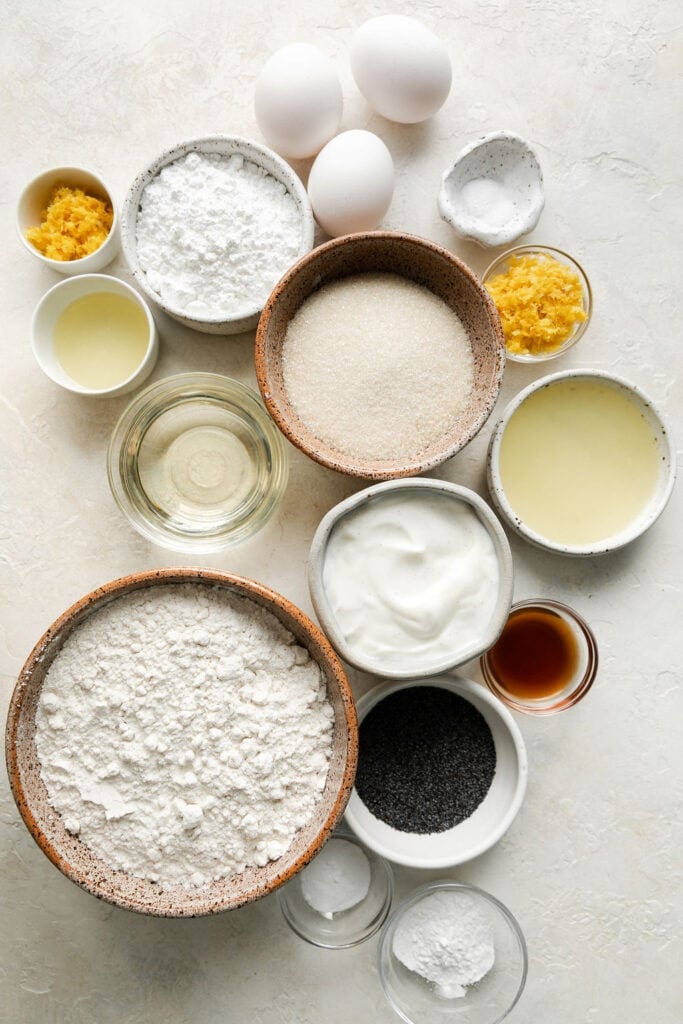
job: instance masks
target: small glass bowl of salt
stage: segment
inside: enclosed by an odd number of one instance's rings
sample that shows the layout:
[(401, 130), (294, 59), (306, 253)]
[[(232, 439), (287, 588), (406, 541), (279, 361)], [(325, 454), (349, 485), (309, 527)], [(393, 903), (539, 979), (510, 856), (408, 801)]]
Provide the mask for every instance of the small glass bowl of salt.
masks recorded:
[(389, 919), (382, 933), (378, 954), (378, 969), (383, 990), (392, 1007), (407, 1024), (434, 1024), (458, 1019), (459, 1024), (498, 1024), (506, 1018), (521, 996), (526, 980), (528, 963), (526, 944), (519, 925), (508, 909), (495, 897), (471, 885), (439, 880), (418, 888), (400, 904)]
[(285, 921), (297, 935), (314, 945), (325, 948), (347, 948), (360, 944), (378, 931), (387, 917), (393, 897), (393, 876), (389, 863), (367, 848), (350, 832), (338, 830), (328, 841), (312, 862), (277, 892), (280, 905)]

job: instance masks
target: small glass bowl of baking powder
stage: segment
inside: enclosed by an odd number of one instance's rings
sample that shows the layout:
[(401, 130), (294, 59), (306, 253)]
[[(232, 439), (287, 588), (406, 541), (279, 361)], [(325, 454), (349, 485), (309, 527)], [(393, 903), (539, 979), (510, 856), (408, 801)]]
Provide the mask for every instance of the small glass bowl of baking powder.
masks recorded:
[(165, 378), (140, 392), (123, 413), (112, 434), (108, 454), (109, 484), (118, 506), (136, 530), (153, 543), (175, 550), (193, 552), (215, 551), (248, 539), (264, 526), (277, 507), (287, 484), (288, 464), (285, 443), (255, 391), (236, 380), (210, 373), (188, 373)]
[(389, 913), (393, 895), (393, 872), (387, 861), (366, 847), (349, 831), (343, 828), (337, 830), (310, 864), (278, 891), (280, 906), (286, 922), (297, 935), (314, 945), (325, 948), (347, 948), (360, 944), (378, 931)]
[(509, 910), (495, 897), (474, 886), (448, 881), (438, 881), (418, 888), (397, 907), (384, 927), (378, 951), (378, 970), (385, 995), (391, 1006), (407, 1024), (429, 1024), (457, 1020), (461, 1024), (498, 1024), (505, 1019), (519, 1000), (525, 985), (528, 967), (526, 943), (519, 925)]

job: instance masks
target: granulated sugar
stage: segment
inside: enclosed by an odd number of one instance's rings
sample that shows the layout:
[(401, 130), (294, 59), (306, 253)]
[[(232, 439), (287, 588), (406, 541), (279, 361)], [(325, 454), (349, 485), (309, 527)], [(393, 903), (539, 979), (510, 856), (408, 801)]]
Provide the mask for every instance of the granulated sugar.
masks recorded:
[(367, 459), (413, 458), (448, 432), (464, 409), (472, 389), (474, 374), (473, 354), (464, 325), (444, 301), (425, 288), (396, 274), (364, 272), (326, 284), (303, 303), (288, 327), (283, 348), (283, 376), (288, 397), (297, 414), (317, 438), (344, 454)]
[(198, 886), (280, 857), (299, 829), (311, 820), (327, 778), (333, 714), (319, 666), (271, 613), (254, 602), (217, 587), (181, 584), (146, 588), (117, 599), (90, 615), (68, 638), (47, 673), (36, 714), (36, 748), (50, 801), (63, 818), (64, 826), (111, 866), (162, 885)]

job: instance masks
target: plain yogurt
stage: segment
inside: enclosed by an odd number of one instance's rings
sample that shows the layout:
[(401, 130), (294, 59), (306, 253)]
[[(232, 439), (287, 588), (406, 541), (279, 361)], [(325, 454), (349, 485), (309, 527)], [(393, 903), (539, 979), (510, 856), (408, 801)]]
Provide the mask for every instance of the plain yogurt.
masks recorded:
[(348, 513), (332, 530), (325, 552), (322, 574), (325, 595), (338, 630), (350, 649), (362, 662), (375, 665), (377, 669), (424, 672), (437, 668), (447, 658), (455, 664), (459, 651), (465, 653), (486, 634), (497, 606), (500, 568), (493, 540), (471, 504), (447, 495), (417, 491), (378, 497)]

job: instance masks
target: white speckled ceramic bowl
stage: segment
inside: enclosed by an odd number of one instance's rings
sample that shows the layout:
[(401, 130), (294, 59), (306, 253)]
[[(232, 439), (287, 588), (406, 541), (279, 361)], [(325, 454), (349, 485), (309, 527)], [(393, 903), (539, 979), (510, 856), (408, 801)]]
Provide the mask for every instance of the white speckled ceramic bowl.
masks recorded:
[[(142, 296), (128, 284), (110, 275), (87, 274), (73, 277), (58, 283), (45, 294), (37, 306), (32, 319), (31, 330), (32, 349), (37, 362), (45, 374), (58, 385), (74, 393), (98, 397), (113, 397), (127, 394), (145, 381), (153, 369), (157, 359), (159, 346), (156, 325), (149, 307)], [(72, 304), (87, 295), (109, 293), (127, 298), (143, 311), (148, 327), (147, 345), (143, 358), (135, 370), (125, 379), (110, 387), (96, 389), (79, 384), (64, 370), (55, 353), (55, 327), (61, 315)]]
[(441, 216), (461, 236), (489, 247), (505, 245), (532, 231), (537, 224), (544, 206), (543, 176), (538, 158), (529, 144), (520, 136), (508, 131), (496, 131), (482, 137), (461, 150), (454, 162), (444, 173), (438, 199), (438, 208)]
[[(489, 490), (496, 509), (507, 524), (520, 536), (538, 547), (555, 553), (578, 556), (590, 556), (609, 553), (622, 547), (636, 539), (652, 525), (663, 511), (672, 493), (676, 471), (676, 461), (671, 436), (660, 415), (647, 395), (636, 385), (614, 374), (594, 369), (571, 369), (543, 377), (523, 389), (506, 407), (492, 434), (487, 456), (487, 476)], [(501, 450), (511, 419), (526, 400), (539, 391), (572, 380), (602, 382), (627, 396), (650, 427), (659, 467), (656, 483), (649, 498), (626, 526), (613, 535), (580, 544), (562, 542), (544, 536), (528, 524), (511, 503), (501, 475)], [(626, 451), (620, 463), (621, 473), (627, 477), (633, 471)], [(536, 456), (533, 448), (529, 448), (526, 457), (531, 460)], [(588, 483), (586, 489), (586, 501), (592, 499)], [(571, 430), (571, 420), (565, 417), (566, 430)]]
[[(378, 971), (384, 992), (391, 1006), (406, 1024), (500, 1024), (516, 1006), (525, 987), (528, 968), (528, 955), (523, 932), (509, 909), (491, 894), (465, 883), (444, 880), (430, 883), (417, 889), (404, 899), (389, 919), (382, 933), (378, 954)], [(445, 914), (436, 918), (436, 926), (446, 941), (440, 949), (440, 964), (462, 965), (463, 948), (458, 940), (460, 932), (457, 919), (444, 912), (443, 895), (450, 901), (445, 906), (452, 914), (473, 912), (485, 923), (493, 950), (493, 964), (479, 980), (466, 986), (463, 994), (453, 997), (417, 972), (406, 967), (395, 951), (396, 936), (415, 919), (415, 912), (433, 922), (435, 913)], [(469, 974), (471, 961), (467, 958), (464, 965), (465, 974)], [(451, 973), (457, 976), (457, 967)]]
[[(486, 502), (472, 490), (446, 481), (418, 478), (385, 482), (373, 485), (349, 497), (332, 508), (322, 519), (315, 533), (309, 553), (308, 578), (310, 593), (320, 624), (335, 648), (344, 660), (362, 670), (377, 675), (397, 679), (415, 678), (451, 670), (480, 655), (497, 640), (507, 620), (511, 605), (513, 586), (513, 564), (509, 545), (502, 526)], [(467, 636), (445, 656), (434, 656), (406, 667), (404, 659), (400, 667), (379, 659), (375, 660), (360, 651), (342, 631), (329, 600), (324, 582), (326, 551), (333, 532), (346, 517), (364, 506), (380, 501), (385, 497), (414, 494), (426, 496), (443, 495), (459, 506), (470, 506), (490, 536), (498, 562), (499, 575), (498, 590), (494, 609), (486, 629), (479, 635)]]
[[(44, 266), (66, 276), (98, 272), (111, 263), (118, 253), (120, 245), (118, 214), (112, 191), (98, 174), (81, 167), (67, 166), (46, 170), (30, 181), (24, 189), (18, 201), (16, 212), (16, 223), (19, 236), (24, 247)], [(106, 201), (111, 205), (113, 212), (113, 222), (107, 237), (97, 250), (79, 259), (64, 261), (47, 258), (26, 238), (26, 232), (29, 228), (39, 226), (53, 190), (60, 185), (83, 189), (85, 193)]]
[(510, 711), (484, 687), (466, 678), (441, 676), (432, 678), (380, 683), (357, 702), (359, 726), (359, 765), (362, 758), (362, 722), (366, 715), (382, 700), (398, 691), (414, 687), (439, 687), (467, 700), (484, 718), (492, 734), (496, 755), (495, 773), (488, 793), (470, 816), (456, 826), (441, 832), (422, 834), (400, 831), (376, 817), (363, 802), (354, 786), (346, 811), (345, 821), (366, 846), (392, 862), (417, 869), (445, 869), (464, 863), (482, 854), (498, 842), (513, 822), (522, 804), (526, 790), (528, 771), (526, 750), (521, 733)]
[[(357, 721), (353, 697), (343, 668), (319, 628), (286, 598), (255, 581), (223, 572), (185, 568), (167, 568), (137, 573), (106, 584), (92, 591), (64, 612), (41, 637), (21, 670), (9, 706), (6, 731), (6, 761), (12, 793), (28, 831), (49, 860), (77, 885), (103, 900), (138, 913), (163, 917), (198, 917), (233, 909), (275, 891), (313, 858), (341, 820), (354, 778), (357, 758)], [(282, 856), (262, 867), (248, 867), (240, 874), (217, 879), (199, 888), (176, 885), (166, 887), (111, 867), (66, 829), (62, 816), (52, 808), (42, 775), (35, 741), (37, 708), (47, 672), (69, 636), (86, 619), (113, 600), (125, 600), (126, 595), (151, 587), (161, 596), (165, 587), (178, 583), (222, 588), (267, 610), (289, 630), (319, 666), (334, 713), (331, 753), (327, 780), (311, 820), (298, 831)]]
[[(182, 307), (167, 302), (152, 286), (138, 259), (136, 233), (137, 218), (143, 191), (164, 168), (192, 152), (225, 156), (238, 155), (262, 168), (280, 182), (296, 203), (300, 217), (300, 241), (295, 261), (311, 250), (314, 239), (314, 220), (306, 190), (298, 177), (289, 165), (272, 150), (244, 138), (229, 136), (207, 136), (186, 141), (166, 150), (139, 174), (130, 187), (123, 205), (121, 217), (121, 238), (123, 254), (137, 282), (150, 300), (156, 303), (169, 315), (184, 325), (204, 333), (228, 335), (251, 330), (256, 327), (264, 303), (280, 275), (263, 280), (263, 300), (213, 317), (195, 316)], [(280, 273), (284, 274), (289, 267), (284, 265)]]

